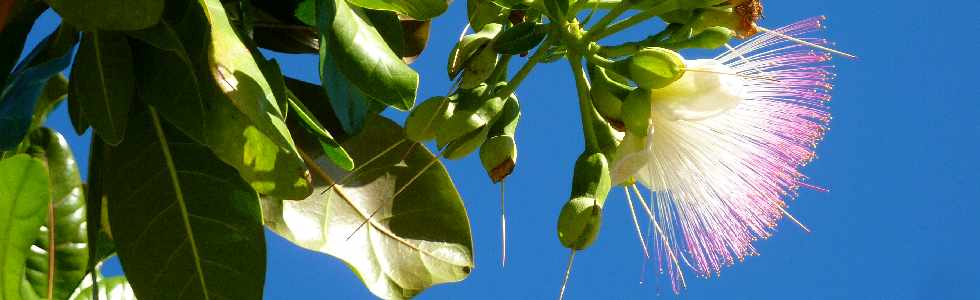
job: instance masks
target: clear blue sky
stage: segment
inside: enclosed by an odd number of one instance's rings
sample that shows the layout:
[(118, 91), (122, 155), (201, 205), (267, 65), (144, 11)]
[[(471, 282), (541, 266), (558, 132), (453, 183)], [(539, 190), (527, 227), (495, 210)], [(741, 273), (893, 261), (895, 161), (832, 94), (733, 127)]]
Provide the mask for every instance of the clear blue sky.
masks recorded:
[[(577, 255), (567, 299), (630, 299), (663, 298), (702, 299), (850, 298), (865, 299), (980, 299), (980, 257), (977, 253), (980, 224), (980, 185), (975, 176), (980, 167), (980, 88), (977, 59), (980, 3), (963, 0), (934, 2), (829, 0), (825, 1), (766, 1), (766, 17), (760, 24), (773, 28), (813, 15), (828, 15), (826, 36), (837, 43), (837, 47), (860, 55), (859, 61), (836, 60), (838, 77), (833, 93), (831, 130), (818, 149), (819, 158), (805, 169), (813, 184), (830, 188), (828, 193), (803, 190), (789, 210), (814, 231), (809, 235), (784, 219), (774, 237), (756, 244), (762, 255), (725, 269), (719, 277), (708, 279), (688, 277), (688, 288), (675, 298), (668, 285), (651, 280), (640, 286), (642, 257), (621, 191), (616, 190), (607, 203), (601, 235), (593, 247)], [(520, 155), (517, 170), (508, 180), (509, 260), (506, 268), (499, 267), (498, 189), (488, 181), (476, 157), (446, 163), (468, 208), (474, 235), (477, 267), (465, 282), (434, 287), (421, 295), (420, 299), (549, 299), (557, 296), (568, 253), (556, 240), (555, 225), (558, 212), (568, 195), (572, 164), (582, 148), (574, 87), (565, 62), (539, 66), (518, 93), (525, 113), (517, 133)], [(372, 297), (341, 261), (295, 247), (270, 233), (266, 299), (362, 299)], [(420, 99), (445, 93), (449, 85), (445, 72), (446, 57), (464, 21), (465, 0), (453, 3), (448, 14), (435, 20), (429, 48), (415, 66), (422, 75)], [(87, 167), (88, 136), (74, 137), (63, 105), (50, 120), (48, 125), (66, 134), (83, 168)], [(277, 56), (287, 75), (318, 83), (315, 56)], [(31, 47), (57, 25), (57, 17), (47, 13), (28, 42)], [(111, 263), (105, 271), (118, 274), (118, 265)], [(622, 38), (640, 38), (641, 31)], [(647, 279), (655, 275), (647, 268)]]

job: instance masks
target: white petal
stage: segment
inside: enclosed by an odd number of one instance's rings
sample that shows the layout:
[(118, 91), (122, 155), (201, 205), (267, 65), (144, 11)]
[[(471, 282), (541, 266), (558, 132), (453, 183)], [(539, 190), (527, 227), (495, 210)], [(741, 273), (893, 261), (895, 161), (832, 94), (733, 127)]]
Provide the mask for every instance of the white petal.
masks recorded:
[(745, 83), (732, 68), (728, 67), (713, 59), (686, 60), (687, 70), (681, 79), (661, 89), (652, 90), (652, 105), (655, 112), (669, 120), (702, 120), (716, 116), (736, 106), (744, 97)]
[[(635, 176), (640, 169), (647, 165), (650, 156), (648, 152), (649, 146), (649, 138), (635, 135), (628, 132), (623, 139), (615, 154), (610, 169), (610, 175), (613, 184), (621, 184), (628, 181)], [(648, 136), (652, 136), (654, 130), (652, 129)]]

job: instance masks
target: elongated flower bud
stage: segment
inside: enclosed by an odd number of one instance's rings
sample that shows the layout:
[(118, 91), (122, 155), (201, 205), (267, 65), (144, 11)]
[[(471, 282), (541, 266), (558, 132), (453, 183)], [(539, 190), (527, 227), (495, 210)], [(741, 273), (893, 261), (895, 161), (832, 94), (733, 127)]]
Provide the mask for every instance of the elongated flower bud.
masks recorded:
[(601, 153), (583, 153), (576, 161), (573, 178), (571, 197), (589, 197), (597, 200), (600, 206), (603, 204), (611, 187), (611, 183), (609, 173), (609, 166), (607, 158)]
[(508, 176), (513, 170), (516, 164), (517, 158), (517, 151), (515, 137), (516, 128), (520, 117), (520, 106), (516, 96), (512, 95), (507, 100), (497, 118), (492, 122), (489, 133), (489, 137), (482, 145), (480, 151), (480, 156), (481, 162), (484, 168), (493, 182), (499, 182)]
[(662, 45), (664, 48), (675, 49), (697, 48), (706, 49), (716, 49), (722, 47), (732, 39), (735, 36), (736, 32), (726, 27), (716, 26), (705, 29), (689, 39), (681, 41)]
[(441, 147), (448, 144), (453, 141), (486, 125), (497, 115), (502, 108), (504, 103), (503, 99), (496, 97), (487, 100), (485, 95), (487, 88), (486, 84), (482, 84), (471, 90), (463, 90), (458, 93), (456, 105), (450, 117), (437, 131), (436, 136), (437, 146)]
[(476, 130), (462, 136), (448, 144), (443, 152), (444, 157), (451, 160), (461, 159), (474, 151), (483, 144), (487, 137), (489, 130), (489, 126), (484, 126)]
[(609, 122), (615, 122), (618, 127), (622, 128), (622, 109), (623, 101), (629, 94), (632, 88), (613, 79), (604, 68), (596, 66), (589, 66), (589, 75), (591, 83), (591, 93), (593, 104), (600, 115)]

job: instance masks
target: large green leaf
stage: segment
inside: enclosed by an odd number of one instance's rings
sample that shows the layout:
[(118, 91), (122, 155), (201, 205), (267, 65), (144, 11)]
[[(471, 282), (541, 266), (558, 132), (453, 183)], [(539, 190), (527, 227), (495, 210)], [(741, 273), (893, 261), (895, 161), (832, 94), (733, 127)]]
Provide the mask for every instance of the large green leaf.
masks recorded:
[[(358, 8), (349, 6), (345, 0), (317, 0), (317, 24), (321, 34), (321, 66), (324, 65), (324, 52), (330, 53), (332, 63), (355, 86), (371, 98), (401, 110), (409, 110), (414, 104), (419, 82), (419, 75), (400, 58), (388, 45), (362, 11)], [(325, 74), (321, 74), (321, 78), (329, 78)]]
[(49, 179), (44, 163), (25, 154), (19, 154), (4, 160), (0, 161), (0, 217), (0, 265), (0, 300), (15, 300), (24, 299), (21, 295), (21, 288), (24, 283), (24, 276), (26, 268), (26, 261), (32, 245), (45, 218), (49, 199)]
[[(155, 107), (161, 116), (194, 140), (209, 147), (223, 161), (232, 166), (259, 192), (293, 199), (304, 198), (310, 191), (307, 170), (295, 150), (292, 140), (281, 118), (279, 105), (270, 86), (265, 84), (269, 94), (261, 89), (254, 89), (255, 78), (239, 72), (235, 80), (252, 88), (225, 93), (213, 78), (211, 61), (224, 60), (229, 54), (215, 54), (211, 52), (210, 38), (200, 29), (209, 26), (201, 7), (196, 3), (191, 3), (188, 13), (173, 21), (166, 20), (148, 29), (128, 33), (139, 41), (132, 42), (137, 69), (137, 89), (141, 100)], [(258, 68), (247, 48), (239, 42), (247, 57), (241, 59), (242, 64), (251, 64)], [(212, 35), (232, 35), (223, 39), (238, 39), (233, 31)], [(258, 78), (263, 78), (259, 71)]]
[[(98, 294), (98, 299), (105, 300), (137, 300), (134, 294), (132, 287), (124, 276), (115, 276), (117, 277), (103, 278), (99, 279), (96, 287)], [(92, 300), (93, 287), (90, 283), (81, 285), (70, 298), (72, 300)], [(85, 282), (89, 282), (90, 278), (86, 278)]]
[[(316, 192), (305, 201), (282, 201), (267, 199), (263, 201), (266, 226), (302, 247), (335, 256), (345, 261), (376, 296), (388, 299), (409, 298), (436, 284), (463, 280), (473, 268), (472, 242), (468, 218), (462, 202), (446, 170), (427, 149), (406, 141), (402, 129), (390, 120), (377, 116), (371, 118), (362, 132), (342, 144), (353, 156), (358, 168), (352, 173), (341, 170), (322, 158), (316, 161), (315, 176)], [(376, 211), (372, 219), (364, 223)]]
[(424, 20), (433, 18), (440, 15), (447, 10), (449, 1), (443, 0), (350, 0), (351, 3), (358, 6), (371, 9), (392, 11), (404, 15), (406, 15), (418, 20)]
[(121, 140), (125, 131), (131, 102), (135, 94), (134, 71), (132, 52), (125, 35), (117, 32), (95, 30), (84, 34), (72, 68), (71, 77), (72, 91), (70, 96), (77, 100), (84, 118), (104, 141), (111, 145), (117, 145)]
[(266, 254), (258, 196), (237, 174), (234, 168), (224, 164), (205, 147), (182, 135), (151, 112), (136, 113), (123, 142), (106, 156), (106, 193), (109, 221), (122, 266), (138, 297), (143, 300), (166, 299), (261, 299), (264, 280)]
[(324, 100), (329, 101), (331, 107), (335, 113), (344, 131), (349, 134), (356, 134), (363, 128), (365, 118), (367, 117), (371, 100), (367, 95), (342, 73), (341, 73), (336, 64), (336, 58), (326, 50), (321, 39), (320, 56), (320, 78), (323, 83), (322, 87), (326, 92)]
[(47, 0), (53, 9), (66, 21), (82, 29), (89, 31), (97, 29), (114, 30), (139, 30), (153, 25), (158, 22), (164, 10), (164, 1), (158, 0)]
[(19, 58), (22, 51), (28, 34), (32, 28), (35, 21), (48, 6), (41, 1), (23, 0), (5, 0), (0, 3), (0, 21), (0, 86), (6, 86), (7, 77)]
[(48, 79), (56, 75), (68, 66), (71, 60), (70, 51), (77, 38), (77, 33), (63, 25), (34, 48), (30, 54), (16, 67), (0, 95), (0, 129), (0, 151), (9, 150), (18, 145), (27, 134), (32, 122), (38, 99), (43, 93)]
[[(67, 299), (87, 272), (88, 256), (88, 241), (86, 229), (86, 204), (79, 172), (73, 155), (65, 138), (58, 133), (48, 128), (41, 128), (31, 133), (32, 150), (46, 160), (50, 182), (49, 192), (54, 211), (54, 266), (53, 299)], [(49, 219), (35, 234), (36, 239), (27, 260), (25, 278), (27, 284), (21, 295), (29, 299), (47, 299), (49, 280), (49, 260), (51, 253)]]

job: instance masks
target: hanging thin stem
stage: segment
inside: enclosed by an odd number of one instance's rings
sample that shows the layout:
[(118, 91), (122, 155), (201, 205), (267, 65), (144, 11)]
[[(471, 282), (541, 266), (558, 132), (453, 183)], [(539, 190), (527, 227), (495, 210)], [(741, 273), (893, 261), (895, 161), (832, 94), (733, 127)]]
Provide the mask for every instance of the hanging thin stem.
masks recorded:
[(587, 41), (591, 41), (592, 37), (602, 34), (603, 31), (606, 30), (610, 23), (614, 21), (621, 15), (628, 10), (632, 3), (632, 1), (625, 0), (620, 2), (617, 6), (613, 8), (607, 13), (593, 26), (589, 30), (583, 37), (583, 40)]
[(591, 100), (589, 84), (581, 60), (582, 58), (576, 53), (570, 53), (569, 58), (569, 63), (575, 76), (575, 80), (579, 98), (580, 110), (582, 121), (583, 131), (586, 147), (591, 152), (596, 153), (600, 152), (600, 148), (597, 142), (592, 115), (593, 105)]
[(506, 224), (505, 201), (505, 182), (503, 179), (500, 184), (500, 203), (501, 225), (501, 266), (504, 267), (506, 266), (507, 251), (507, 233)]
[(565, 292), (572, 268), (576, 251), (575, 249), (571, 249), (563, 281), (560, 292), (559, 300), (563, 299)]

